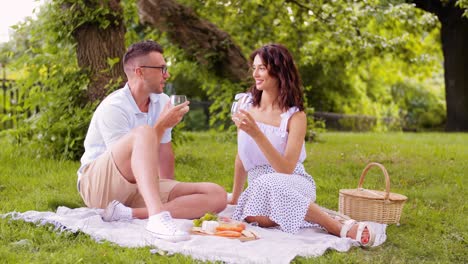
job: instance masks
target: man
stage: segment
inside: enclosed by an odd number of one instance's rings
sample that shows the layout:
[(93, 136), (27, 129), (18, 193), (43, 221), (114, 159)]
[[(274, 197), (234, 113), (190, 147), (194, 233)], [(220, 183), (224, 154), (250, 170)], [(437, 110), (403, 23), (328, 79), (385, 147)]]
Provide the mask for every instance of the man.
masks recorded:
[(123, 58), (123, 65), (128, 81), (126, 85), (105, 98), (97, 108), (93, 116), (84, 142), (85, 152), (81, 159), (81, 166), (78, 172), (78, 189), (86, 205), (95, 208), (106, 208), (103, 215), (104, 221), (138, 218), (149, 218), (146, 229), (158, 238), (174, 241), (186, 240), (190, 238), (187, 232), (178, 229), (171, 218), (199, 218), (206, 212), (219, 212), (226, 207), (226, 193), (221, 186), (211, 183), (183, 183), (173, 180), (174, 166), (174, 157), (171, 145), (171, 128), (180, 122), (189, 109), (188, 102), (175, 106), (170, 105), (168, 96), (163, 93), (165, 82), (169, 77), (161, 46), (154, 41), (143, 41), (130, 46)]

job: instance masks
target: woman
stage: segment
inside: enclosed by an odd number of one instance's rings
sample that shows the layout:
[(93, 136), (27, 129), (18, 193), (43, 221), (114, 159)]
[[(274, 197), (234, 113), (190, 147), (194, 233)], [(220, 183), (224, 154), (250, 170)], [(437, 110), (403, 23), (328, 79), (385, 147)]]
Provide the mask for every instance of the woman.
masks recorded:
[[(250, 57), (255, 82), (248, 91), (239, 101), (242, 110), (234, 114), (232, 118), (238, 128), (238, 152), (236, 158), (233, 190), (231, 204), (238, 204), (232, 218), (239, 220), (244, 220), (250, 223), (255, 222), (262, 227), (272, 227), (277, 226), (282, 230), (289, 233), (297, 233), (300, 228), (310, 226), (314, 223), (321, 225), (331, 234), (343, 237), (349, 237), (358, 241), (364, 246), (372, 245), (375, 234), (365, 223), (358, 223), (353, 220), (348, 220), (343, 224), (321, 211), (319, 206), (314, 203), (316, 198), (314, 180), (305, 170), (302, 163), (306, 156), (304, 140), (306, 131), (306, 116), (304, 112), (303, 95), (299, 73), (289, 52), (284, 46), (277, 44), (270, 44), (262, 47), (254, 51)], [(248, 176), (248, 188), (242, 192), (245, 181)]]

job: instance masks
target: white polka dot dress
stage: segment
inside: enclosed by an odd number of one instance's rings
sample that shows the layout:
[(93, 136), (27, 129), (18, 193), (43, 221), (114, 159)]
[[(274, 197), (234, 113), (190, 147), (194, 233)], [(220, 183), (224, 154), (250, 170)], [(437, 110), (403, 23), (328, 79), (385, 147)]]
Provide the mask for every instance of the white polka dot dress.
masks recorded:
[(238, 220), (242, 220), (249, 216), (267, 216), (273, 221), (278, 224), (280, 229), (285, 232), (292, 233), (297, 233), (301, 227), (308, 227), (313, 225), (304, 220), (309, 204), (315, 201), (316, 196), (315, 183), (311, 176), (306, 173), (302, 164), (298, 163), (293, 174), (287, 174), (275, 173), (274, 169), (269, 165), (258, 166), (248, 171), (248, 187), (240, 196), (233, 219)]
[[(304, 220), (308, 207), (311, 202), (315, 202), (316, 196), (316, 189), (314, 180), (305, 170), (302, 163), (306, 159), (305, 144), (303, 144), (298, 162), (292, 174), (285, 174), (277, 173), (269, 163), (253, 139), (247, 134), (240, 130), (238, 134), (238, 154), (248, 175), (248, 187), (240, 196), (233, 219), (238, 220), (243, 220), (249, 216), (266, 216), (279, 225), (279, 227), (282, 231), (290, 233), (297, 233), (300, 228), (314, 226), (315, 224), (308, 223)], [(260, 129), (279, 153), (283, 156), (287, 143), (288, 136), (287, 127), (289, 118), (299, 110), (295, 107), (293, 107), (281, 115), (281, 123), (279, 127), (269, 125), (257, 122)], [(245, 102), (249, 102), (250, 94), (242, 94), (248, 98), (240, 99)], [(236, 99), (240, 98), (239, 94)]]

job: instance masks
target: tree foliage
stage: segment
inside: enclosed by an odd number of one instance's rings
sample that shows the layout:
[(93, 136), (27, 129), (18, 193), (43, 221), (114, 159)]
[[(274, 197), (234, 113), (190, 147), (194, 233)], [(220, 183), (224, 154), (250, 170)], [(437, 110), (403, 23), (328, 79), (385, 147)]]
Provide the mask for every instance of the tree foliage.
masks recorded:
[[(412, 5), (402, 3), (394, 5), (386, 1), (292, 1), (219, 1), (215, 0), (193, 1), (180, 1), (191, 7), (201, 16), (208, 19), (230, 34), (247, 54), (263, 44), (277, 42), (285, 44), (293, 53), (302, 75), (309, 106), (321, 111), (366, 114), (382, 117), (401, 117), (404, 121), (415, 114), (409, 114), (413, 109), (406, 104), (398, 104), (398, 98), (392, 98), (392, 90), (403, 85), (405, 89), (412, 90), (422, 87), (431, 91), (427, 96), (436, 96), (436, 105), (428, 105), (426, 110), (444, 111), (443, 101), (442, 58), (438, 37), (440, 26), (435, 16), (421, 11)], [(215, 102), (228, 99), (216, 95)], [(433, 125), (438, 125), (443, 119), (433, 120)]]
[[(373, 115), (381, 118), (386, 117), (401, 118), (403, 126), (415, 129), (435, 127), (444, 122), (445, 115), (442, 55), (439, 41), (440, 27), (436, 17), (402, 1), (368, 0), (303, 1), (297, 0), (276, 1), (272, 0), (252, 1), (230, 0), (178, 0), (179, 4), (192, 9), (193, 14), (211, 23), (231, 36), (245, 58), (255, 49), (266, 43), (278, 42), (287, 46), (293, 54), (302, 76), (308, 105), (318, 111)], [(25, 98), (22, 110), (40, 110), (29, 118), (24, 117), (22, 126), (13, 132), (17, 140), (30, 142), (32, 148), (41, 155), (51, 155), (55, 157), (78, 158), (82, 152), (82, 142), (94, 108), (98, 102), (90, 103), (88, 93), (91, 80), (87, 69), (80, 69), (76, 56), (77, 43), (73, 35), (80, 26), (93, 23), (104, 29), (113, 24), (118, 16), (113, 9), (105, 5), (108, 1), (103, 1), (101, 6), (90, 6), (88, 0), (62, 0), (44, 3), (34, 21), (30, 19), (18, 26), (15, 38), (8, 44), (11, 48), (5, 58), (11, 61), (9, 67), (22, 72), (18, 84)], [(194, 50), (174, 44), (170, 23), (161, 28), (141, 24), (136, 1), (121, 0), (126, 45), (145, 39), (154, 39), (163, 45), (173, 82), (192, 86), (200, 97), (207, 96), (212, 101), (210, 122), (222, 130), (230, 126), (229, 111), (234, 94), (247, 90), (250, 82), (239, 82), (221, 75), (198, 59), (203, 55), (209, 62), (216, 53), (194, 54)], [(109, 56), (107, 71), (118, 65), (118, 60), (113, 56)], [(459, 0), (458, 5), (467, 7), (467, 0)], [(381, 124), (375, 129), (386, 130), (385, 125)], [(249, 65), (240, 66), (248, 70)]]
[[(22, 73), (17, 78), (16, 87), (19, 91), (22, 99), (17, 107), (21, 122), (16, 129), (8, 131), (16, 141), (22, 143), (24, 147), (29, 148), (39, 156), (49, 156), (57, 158), (78, 159), (82, 153), (84, 137), (95, 106), (97, 102), (90, 102), (87, 97), (87, 93), (90, 81), (87, 69), (82, 69), (78, 66), (76, 48), (76, 43), (73, 38), (73, 31), (79, 24), (92, 19), (100, 23), (105, 27), (103, 11), (95, 10), (87, 16), (79, 16), (77, 12), (66, 12), (65, 1), (45, 2), (37, 14), (37, 19), (33, 20), (30, 18), (16, 27), (17, 30), (11, 43), (13, 48), (9, 54), (11, 61), (8, 67)], [(32, 114), (29, 118), (28, 113)]]
[(457, 6), (458, 6), (463, 9), (464, 9), (464, 16), (468, 18), (468, 0), (460, 0), (458, 1), (457, 2)]

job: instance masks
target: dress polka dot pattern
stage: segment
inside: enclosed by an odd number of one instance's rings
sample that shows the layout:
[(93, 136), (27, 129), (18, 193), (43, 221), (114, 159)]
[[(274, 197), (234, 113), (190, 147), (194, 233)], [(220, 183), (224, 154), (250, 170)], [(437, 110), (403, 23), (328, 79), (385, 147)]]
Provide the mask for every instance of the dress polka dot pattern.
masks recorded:
[(242, 194), (239, 199), (233, 219), (238, 220), (243, 220), (248, 216), (267, 216), (273, 221), (278, 224), (280, 229), (285, 232), (296, 234), (300, 228), (314, 226), (304, 220), (309, 204), (315, 201), (316, 197), (316, 192), (315, 183), (312, 177), (306, 173), (302, 164), (298, 163), (293, 173), (289, 175), (287, 174), (276, 173), (270, 165), (266, 165), (258, 166), (248, 172), (248, 187)]

